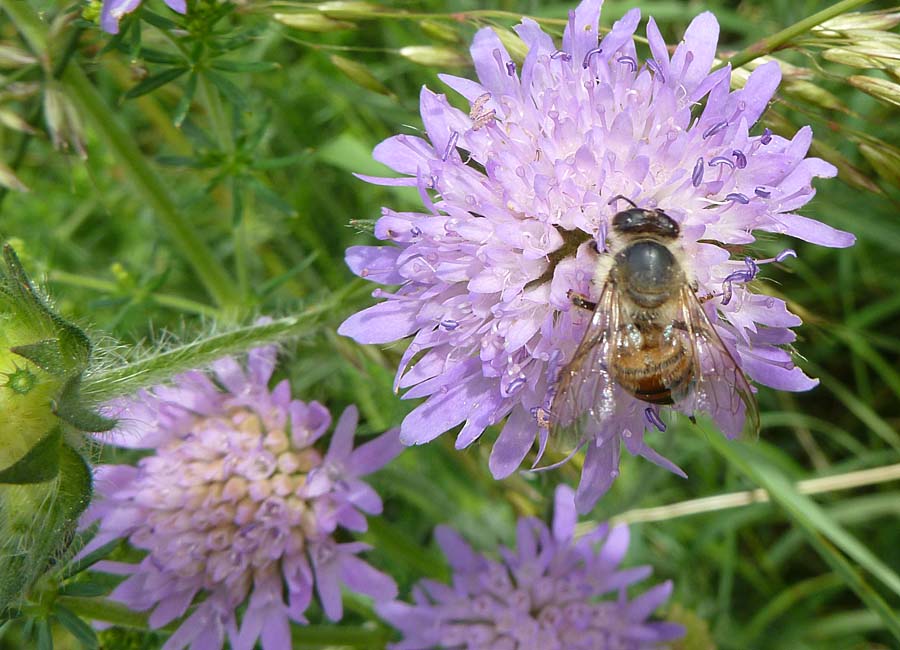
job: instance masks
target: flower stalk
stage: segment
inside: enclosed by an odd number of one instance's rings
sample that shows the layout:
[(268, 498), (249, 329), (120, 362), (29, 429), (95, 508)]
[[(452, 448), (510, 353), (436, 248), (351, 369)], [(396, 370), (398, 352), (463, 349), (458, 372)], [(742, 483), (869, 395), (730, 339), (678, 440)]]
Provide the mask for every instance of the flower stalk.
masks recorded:
[(350, 285), (344, 291), (333, 293), (331, 299), (319, 303), (296, 315), (238, 328), (204, 338), (136, 361), (88, 375), (82, 387), (82, 392), (98, 402), (119, 396), (132, 394), (143, 387), (163, 382), (175, 375), (192, 369), (205, 367), (215, 360), (227, 355), (241, 353), (251, 348), (311, 334), (318, 319), (334, 307), (348, 293), (358, 287), (355, 283)]

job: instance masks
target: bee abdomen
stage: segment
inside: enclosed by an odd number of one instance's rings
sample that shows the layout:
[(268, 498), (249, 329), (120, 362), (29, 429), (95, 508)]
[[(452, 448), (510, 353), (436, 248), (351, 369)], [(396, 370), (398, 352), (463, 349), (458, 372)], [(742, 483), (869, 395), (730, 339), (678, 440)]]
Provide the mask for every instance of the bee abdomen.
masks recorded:
[(686, 393), (693, 379), (693, 369), (690, 353), (680, 343), (666, 348), (643, 348), (619, 353), (615, 366), (615, 380), (624, 390), (640, 400), (655, 404), (674, 404), (673, 394), (680, 397)]

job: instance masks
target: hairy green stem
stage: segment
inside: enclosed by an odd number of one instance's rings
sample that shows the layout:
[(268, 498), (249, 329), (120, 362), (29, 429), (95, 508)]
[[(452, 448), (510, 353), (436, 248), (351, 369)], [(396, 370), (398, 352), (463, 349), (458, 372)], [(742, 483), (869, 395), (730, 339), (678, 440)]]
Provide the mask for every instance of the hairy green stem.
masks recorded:
[(344, 290), (334, 293), (329, 300), (320, 303), (296, 315), (234, 329), (218, 334), (108, 370), (97, 372), (85, 377), (81, 390), (82, 394), (97, 402), (133, 393), (142, 388), (168, 380), (176, 374), (207, 366), (212, 362), (225, 356), (244, 352), (251, 348), (312, 334), (315, 330), (315, 323), (321, 315), (332, 310), (350, 293), (357, 289), (357, 283), (350, 283)]
[(714, 69), (720, 68), (727, 64), (731, 65), (732, 69), (736, 69), (758, 58), (769, 54), (779, 49), (784, 45), (818, 25), (867, 3), (870, 0), (843, 0), (798, 22), (773, 35), (763, 38), (737, 53), (729, 59), (718, 64)]
[[(239, 304), (239, 296), (228, 274), (192, 225), (184, 219), (162, 180), (146, 160), (132, 137), (120, 124), (110, 108), (79, 66), (70, 64), (61, 77), (61, 82), (68, 96), (76, 102), (82, 114), (88, 118), (134, 187), (151, 208), (168, 235), (195, 270), (199, 279), (217, 302), (224, 307), (236, 308)], [(23, 0), (0, 0), (0, 5), (10, 17), (33, 51), (41, 55), (47, 50), (47, 33), (39, 19)]]

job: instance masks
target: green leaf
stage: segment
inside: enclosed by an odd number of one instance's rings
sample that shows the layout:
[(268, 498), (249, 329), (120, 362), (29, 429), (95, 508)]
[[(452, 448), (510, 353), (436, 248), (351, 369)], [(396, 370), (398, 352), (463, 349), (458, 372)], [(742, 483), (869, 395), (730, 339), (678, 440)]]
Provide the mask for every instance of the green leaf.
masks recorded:
[(226, 72), (236, 73), (247, 72), (268, 72), (277, 70), (281, 68), (280, 64), (275, 62), (261, 61), (239, 61), (233, 60), (217, 59), (210, 64), (212, 68)]
[(819, 377), (823, 385), (837, 397), (847, 408), (853, 414), (885, 442), (897, 452), (900, 453), (900, 433), (889, 423), (879, 416), (873, 408), (858, 398), (855, 394), (822, 368), (815, 364), (807, 362), (814, 375)]
[(80, 559), (69, 564), (66, 568), (63, 574), (63, 578), (67, 579), (86, 570), (98, 562), (104, 559), (120, 546), (122, 539), (115, 539), (99, 547)]
[(313, 252), (305, 257), (301, 262), (281, 275), (271, 278), (258, 287), (257, 294), (262, 298), (267, 296), (285, 283), (299, 274), (310, 266), (315, 261), (318, 256), (318, 252)]
[(211, 168), (213, 165), (209, 163), (195, 158), (183, 156), (158, 156), (155, 161), (161, 165), (175, 167), (182, 167), (194, 169), (202, 169)]
[[(0, 472), (0, 484), (10, 484), (21, 485), (41, 483), (48, 481), (55, 477), (59, 471), (62, 436), (61, 429), (57, 426), (50, 431), (42, 438), (20, 459)], [(10, 426), (7, 421), (3, 426)]]
[(173, 65), (184, 64), (184, 58), (173, 54), (147, 47), (142, 47), (139, 54), (140, 58), (147, 62), (168, 65)]
[(126, 16), (125, 21), (127, 22), (130, 39), (128, 47), (129, 59), (137, 59), (141, 47), (142, 33), (141, 22), (139, 18), (141, 12), (139, 7), (137, 13)]
[(177, 127), (181, 127), (189, 111), (197, 89), (198, 75), (193, 70), (185, 85), (184, 91), (174, 112), (173, 117), (173, 124)]
[(79, 375), (66, 382), (52, 407), (56, 416), (84, 432), (102, 432), (111, 430), (116, 424), (116, 420), (104, 417), (86, 405), (80, 393), (81, 376)]
[(116, 50), (124, 51), (127, 49), (124, 44), (124, 39), (130, 34), (130, 20), (127, 18), (120, 22), (120, 29), (118, 33), (114, 35), (112, 35), (108, 42), (101, 48), (97, 54), (97, 59), (110, 52)]
[(246, 101), (244, 95), (237, 86), (225, 77), (211, 70), (207, 70), (204, 74), (218, 89), (227, 100), (236, 107), (242, 108), (246, 105)]
[(53, 650), (54, 647), (52, 633), (49, 621), (45, 618), (37, 619), (35, 626), (37, 650)]
[(74, 597), (98, 597), (103, 596), (110, 592), (111, 588), (107, 585), (94, 582), (82, 581), (66, 583), (57, 591), (58, 595)]
[(83, 648), (90, 650), (95, 650), (100, 647), (96, 634), (90, 625), (67, 608), (58, 602), (56, 602), (53, 611), (55, 617), (79, 642)]
[(241, 177), (233, 177), (231, 184), (232, 208), (231, 221), (232, 227), (236, 229), (240, 227), (244, 208), (243, 195), (243, 185)]
[(262, 159), (253, 161), (251, 165), (253, 169), (262, 171), (278, 169), (289, 166), (294, 165), (307, 159), (313, 154), (308, 150), (294, 154), (285, 156)]
[(827, 573), (810, 579), (792, 583), (755, 614), (750, 623), (746, 625), (743, 633), (749, 647), (754, 646), (748, 640), (764, 640), (767, 632), (777, 622), (780, 617), (789, 616), (791, 611), (802, 601), (811, 597), (833, 591), (844, 583), (842, 578), (834, 573)]
[(293, 215), (295, 211), (292, 205), (288, 203), (277, 193), (255, 178), (250, 176), (248, 183), (253, 190), (260, 199), (274, 208), (286, 215)]
[(55, 339), (47, 339), (30, 344), (17, 346), (10, 348), (12, 352), (22, 357), (31, 361), (43, 370), (51, 374), (59, 376), (64, 376), (68, 374), (68, 369), (65, 364), (63, 356), (60, 349), (59, 340)]
[(141, 15), (143, 19), (152, 25), (162, 30), (167, 31), (179, 28), (177, 23), (157, 13), (147, 9), (146, 7), (142, 7)]
[(129, 99), (135, 98), (146, 94), (174, 80), (188, 72), (189, 68), (185, 66), (170, 68), (146, 78), (125, 93), (124, 98)]

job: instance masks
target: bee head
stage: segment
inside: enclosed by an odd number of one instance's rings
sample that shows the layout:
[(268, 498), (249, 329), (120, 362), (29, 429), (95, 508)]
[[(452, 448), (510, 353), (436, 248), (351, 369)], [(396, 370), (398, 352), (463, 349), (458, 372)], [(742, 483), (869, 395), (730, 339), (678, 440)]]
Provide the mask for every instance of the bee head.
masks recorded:
[(680, 229), (678, 223), (662, 211), (657, 209), (651, 210), (634, 207), (618, 213), (613, 217), (612, 226), (614, 231), (623, 235), (648, 235), (668, 239), (674, 239), (679, 235)]

